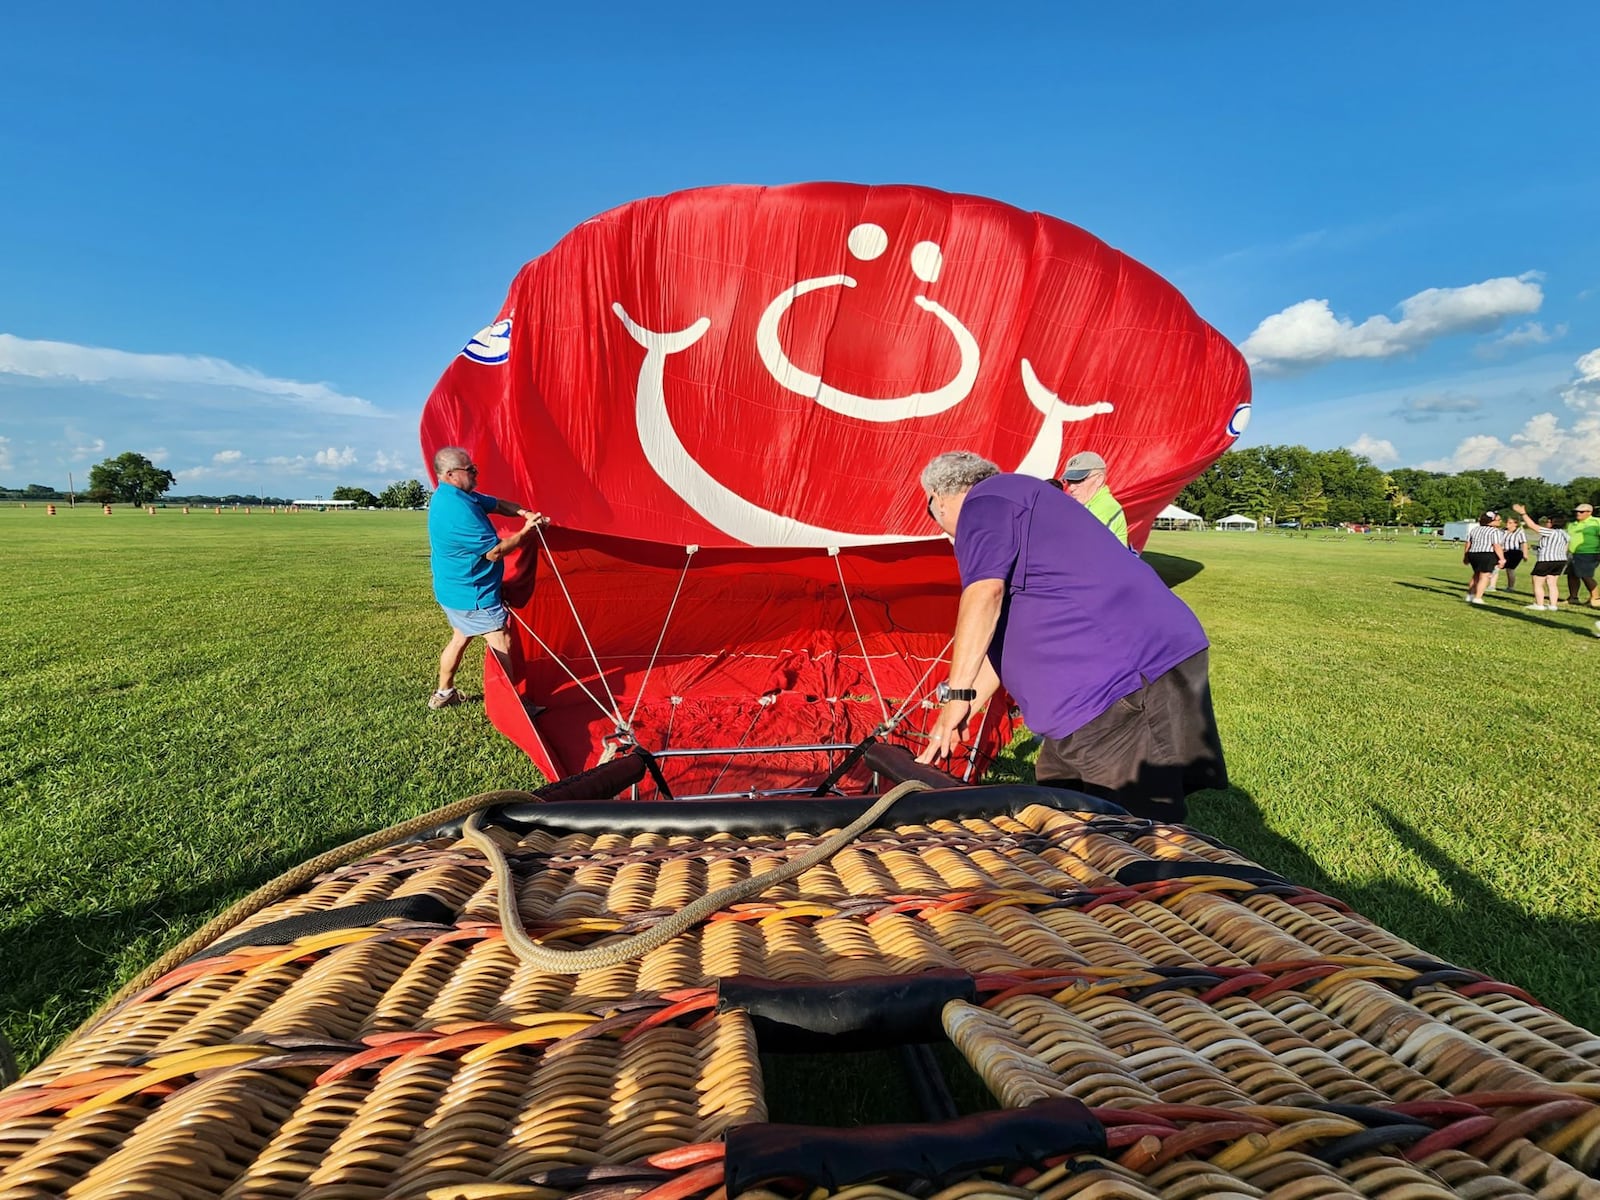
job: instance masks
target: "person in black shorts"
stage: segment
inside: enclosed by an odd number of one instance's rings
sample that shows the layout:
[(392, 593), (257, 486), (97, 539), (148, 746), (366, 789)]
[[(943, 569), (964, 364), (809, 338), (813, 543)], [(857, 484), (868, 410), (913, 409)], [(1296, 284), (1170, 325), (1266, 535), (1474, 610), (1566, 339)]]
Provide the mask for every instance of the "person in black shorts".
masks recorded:
[[(1515, 572), (1525, 559), (1527, 539), (1517, 518), (1508, 516), (1505, 520), (1502, 535), (1502, 548), (1504, 555), (1504, 571), (1506, 579), (1505, 592), (1515, 592)], [(1499, 577), (1498, 572), (1490, 585), (1492, 590), (1499, 590)]]
[(1483, 594), (1496, 570), (1505, 566), (1505, 560), (1498, 514), (1493, 511), (1486, 511), (1480, 516), (1478, 524), (1469, 530), (1463, 561), (1472, 568), (1473, 576), (1466, 598), (1469, 603), (1480, 605), (1484, 603)]
[(1545, 611), (1559, 611), (1559, 583), (1568, 568), (1568, 538), (1565, 530), (1566, 519), (1558, 514), (1544, 518), (1542, 522), (1535, 522), (1523, 505), (1517, 504), (1512, 506), (1528, 530), (1540, 535), (1536, 550), (1537, 561), (1532, 571), (1532, 586), (1534, 603), (1528, 608)]

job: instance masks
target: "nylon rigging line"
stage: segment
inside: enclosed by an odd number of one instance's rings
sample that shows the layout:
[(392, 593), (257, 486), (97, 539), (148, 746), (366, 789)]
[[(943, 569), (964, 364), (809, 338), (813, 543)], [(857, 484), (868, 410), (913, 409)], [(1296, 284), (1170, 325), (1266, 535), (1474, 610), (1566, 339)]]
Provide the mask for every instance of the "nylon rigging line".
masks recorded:
[(546, 539), (542, 526), (535, 526), (542, 547), (554, 573), (557, 581), (567, 601), (575, 623), (594, 664), (601, 683), (611, 704), (610, 716), (616, 721), (619, 731), (627, 728), (621, 717), (620, 708), (606, 678), (585, 626)]
[(515, 609), (508, 607), (507, 611), (512, 615), (529, 635), (555, 664), (560, 667), (595, 705), (602, 715), (616, 724), (618, 729), (622, 728), (620, 714), (606, 709), (605, 705), (598, 698), (566, 664), (561, 658), (532, 628)]
[(921, 691), (929, 676), (937, 666), (944, 663), (953, 646), (954, 637), (952, 636), (938, 656), (931, 661), (921, 676), (909, 691), (906, 698), (894, 715), (886, 721), (885, 729), (893, 729), (901, 721), (914, 701), (926, 700), (927, 693)]
[[(734, 748), (735, 752), (742, 747), (748, 739), (763, 712), (774, 702), (764, 697), (758, 697), (756, 711), (746, 730)], [(716, 787), (727, 770), (732, 764), (736, 755), (731, 754), (708, 788), (707, 792), (715, 792)]]
[(699, 548), (698, 545), (688, 545), (686, 558), (654, 648), (639, 686), (634, 703), (627, 720), (627, 726), (631, 729), (636, 713), (645, 693), (649, 678), (661, 649), (693, 557)]
[(858, 623), (849, 591), (842, 569), (841, 553), (839, 547), (829, 547), (829, 554), (834, 559), (847, 612), (850, 617), (875, 695), (880, 706), (880, 710), (885, 726), (890, 723), (889, 709), (877, 680), (869, 652)]

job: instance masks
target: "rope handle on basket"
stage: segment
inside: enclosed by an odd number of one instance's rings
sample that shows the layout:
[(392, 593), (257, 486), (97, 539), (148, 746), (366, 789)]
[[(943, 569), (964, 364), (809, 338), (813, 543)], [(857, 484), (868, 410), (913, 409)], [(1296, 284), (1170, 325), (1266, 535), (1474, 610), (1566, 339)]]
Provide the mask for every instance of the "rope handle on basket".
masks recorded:
[(508, 944), (519, 959), (536, 970), (556, 974), (573, 974), (608, 967), (639, 958), (692, 928), (723, 908), (750, 898), (825, 861), (876, 824), (905, 794), (933, 789), (921, 780), (906, 780), (888, 792), (851, 823), (795, 859), (761, 875), (742, 880), (697, 899), (649, 929), (623, 941), (579, 951), (551, 950), (527, 936), (517, 907), (514, 882), (506, 856), (482, 828), (482, 809), (466, 819), (462, 838), (485, 855), (495, 881), (498, 915)]

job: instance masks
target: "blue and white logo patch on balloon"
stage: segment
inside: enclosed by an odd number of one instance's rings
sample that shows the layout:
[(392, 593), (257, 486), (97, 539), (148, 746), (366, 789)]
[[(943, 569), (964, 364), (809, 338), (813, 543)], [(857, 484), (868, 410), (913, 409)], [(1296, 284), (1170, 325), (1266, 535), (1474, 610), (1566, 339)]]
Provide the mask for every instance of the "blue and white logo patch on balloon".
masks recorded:
[(499, 321), (481, 330), (465, 345), (460, 353), (476, 362), (492, 365), (506, 362), (509, 356), (512, 319), (508, 318)]
[(1234, 437), (1240, 436), (1248, 426), (1252, 415), (1252, 404), (1247, 403), (1237, 406), (1227, 424), (1227, 429), (1230, 435)]

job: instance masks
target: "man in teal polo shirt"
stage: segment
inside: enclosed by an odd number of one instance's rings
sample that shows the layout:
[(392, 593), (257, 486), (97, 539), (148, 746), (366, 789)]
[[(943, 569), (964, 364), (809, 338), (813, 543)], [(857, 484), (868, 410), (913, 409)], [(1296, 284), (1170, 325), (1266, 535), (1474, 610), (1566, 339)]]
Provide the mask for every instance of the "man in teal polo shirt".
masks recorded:
[(1122, 507), (1106, 485), (1107, 464), (1100, 454), (1087, 451), (1075, 454), (1068, 460), (1063, 475), (1064, 490), (1082, 504), (1127, 547), (1128, 543), (1127, 523)]
[[(503, 560), (537, 527), (548, 523), (548, 518), (511, 502), (477, 492), (477, 469), (466, 449), (451, 446), (440, 449), (434, 456), (434, 472), (440, 483), (429, 505), (428, 524), (434, 593), (452, 628), (452, 637), (440, 655), (438, 688), (429, 699), (429, 708), (438, 709), (461, 703), (462, 697), (452, 683), (469, 641), (480, 635), (498, 654), (510, 653), (509, 615), (502, 602)], [(497, 535), (488, 514), (523, 518), (523, 527), (504, 538)]]

